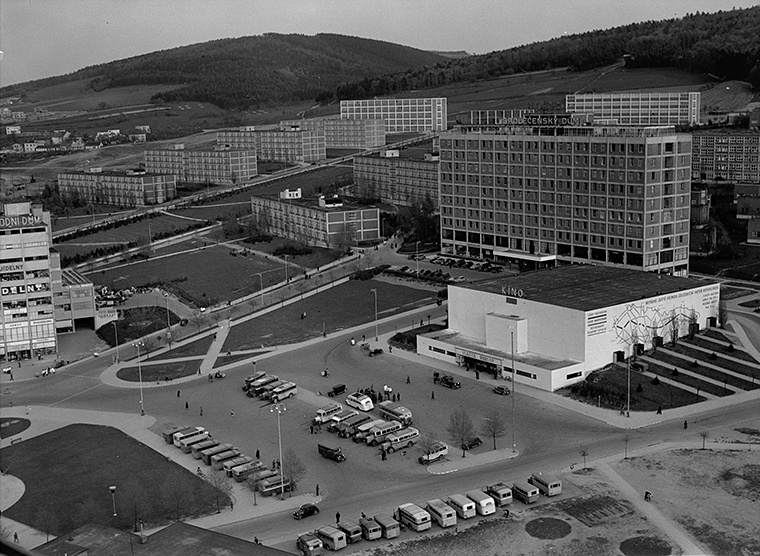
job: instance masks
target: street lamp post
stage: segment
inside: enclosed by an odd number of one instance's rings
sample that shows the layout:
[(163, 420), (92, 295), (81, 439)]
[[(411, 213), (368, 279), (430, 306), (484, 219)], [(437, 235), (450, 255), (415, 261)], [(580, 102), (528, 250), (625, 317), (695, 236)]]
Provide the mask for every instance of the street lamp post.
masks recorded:
[(281, 414), (287, 410), (284, 404), (277, 402), (270, 408), (270, 412), (276, 412), (277, 414), (278, 437), (279, 451), (280, 458), (279, 461), (280, 474), (281, 490), (281, 496), (284, 501), (284, 482), (283, 477), (282, 458), (283, 460), (282, 451), (282, 442), (280, 420)]
[(116, 517), (117, 515), (115, 500), (115, 498), (116, 486), (110, 486), (109, 489), (111, 493), (112, 497), (113, 513), (113, 517)]
[(512, 385), (512, 428), (513, 450), (513, 454), (516, 450), (516, 446), (515, 417), (515, 405), (516, 387), (515, 374), (514, 351), (514, 331), (510, 331), (511, 349), (511, 363)]
[(114, 362), (118, 363), (119, 361), (119, 345), (118, 338), (117, 325), (117, 321), (115, 320), (116, 321), (111, 321), (114, 326), (115, 344), (116, 349), (116, 353), (115, 355), (116, 361)]
[(140, 387), (140, 398), (141, 416), (145, 416), (144, 408), (143, 385), (141, 371), (140, 347), (144, 345), (142, 342), (136, 342), (132, 344), (137, 350), (138, 375)]
[(262, 307), (262, 309), (264, 305), (263, 278), (263, 273), (256, 273), (260, 280), (260, 299)]
[(378, 339), (378, 317), (377, 292), (376, 288), (372, 288), (370, 292), (374, 294), (374, 298), (375, 320), (375, 340), (377, 343)]
[(633, 346), (631, 346), (631, 352), (629, 355), (627, 363), (627, 417), (630, 417), (630, 408), (631, 374), (631, 360), (633, 353)]
[(418, 249), (419, 247), (420, 241), (417, 241), (416, 244), (415, 254), (416, 266), (416, 273), (418, 279), (419, 277), (419, 259), (418, 257), (419, 253)]

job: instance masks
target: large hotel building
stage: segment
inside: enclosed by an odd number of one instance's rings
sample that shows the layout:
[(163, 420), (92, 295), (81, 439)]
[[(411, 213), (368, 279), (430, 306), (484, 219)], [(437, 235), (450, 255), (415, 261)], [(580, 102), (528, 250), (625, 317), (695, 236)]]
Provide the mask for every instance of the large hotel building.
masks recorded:
[(241, 149), (247, 149), (254, 152), (259, 160), (301, 163), (317, 162), (326, 158), (326, 147), (325, 132), (321, 130), (304, 129), (300, 130), (275, 128), (269, 129), (259, 129), (243, 127), (238, 129), (225, 130), (217, 132), (217, 144), (220, 148)]
[(735, 182), (760, 183), (760, 131), (720, 130), (698, 131), (693, 134), (693, 149), (692, 178), (700, 180), (710, 180), (721, 179)]
[(676, 133), (673, 127), (535, 127), (463, 127), (440, 135), (440, 197), (442, 253), (517, 262), (528, 269), (554, 265), (560, 262), (598, 264), (688, 276), (691, 158), (691, 135)]
[(170, 173), (160, 174), (151, 174), (144, 172), (129, 172), (103, 171), (99, 169), (86, 172), (70, 172), (58, 174), (58, 183), (59, 191), (62, 196), (70, 197), (75, 194), (88, 203), (103, 204), (131, 208), (154, 204), (160, 204), (177, 196), (176, 189), (176, 176)]
[(700, 105), (701, 93), (695, 92), (652, 93), (628, 92), (574, 94), (566, 95), (566, 112), (571, 113), (593, 113), (597, 122), (618, 125), (647, 126), (664, 125), (692, 125), (700, 123)]
[(294, 120), (285, 120), (280, 122), (280, 127), (291, 128), (304, 131), (313, 131), (324, 132), (326, 148), (335, 148), (368, 150), (385, 145), (386, 137), (384, 121), (379, 119), (368, 119), (358, 120), (341, 118), (337, 116)]
[(206, 149), (185, 149), (183, 144), (176, 144), (173, 149), (146, 150), (144, 154), (146, 170), (151, 173), (170, 173), (175, 175), (178, 182), (195, 183), (209, 183), (217, 185), (233, 185), (246, 182), (254, 178), (257, 174), (257, 159), (255, 151), (237, 150), (232, 150), (224, 148)]
[(438, 176), (439, 156), (428, 149), (418, 148), (407, 148), (402, 150), (390, 149), (372, 155), (354, 156), (353, 169), (355, 188), (355, 194), (359, 197), (378, 199), (385, 203), (390, 203), (397, 206), (410, 206), (430, 199), (437, 209), (438, 199)]
[(355, 100), (345, 100), (340, 102), (340, 112), (341, 118), (362, 120), (371, 119), (381, 119), (385, 121), (385, 132), (390, 133), (421, 132), (442, 131), (447, 129), (447, 98), (406, 98), (402, 99), (386, 98), (379, 99)]

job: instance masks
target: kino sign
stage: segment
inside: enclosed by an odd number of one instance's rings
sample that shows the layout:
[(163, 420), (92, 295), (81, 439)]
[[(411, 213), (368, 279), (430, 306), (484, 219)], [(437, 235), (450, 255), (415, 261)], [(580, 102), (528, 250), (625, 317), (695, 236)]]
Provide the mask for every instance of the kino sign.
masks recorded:
[(501, 290), (502, 294), (510, 297), (514, 297), (523, 298), (524, 294), (523, 290), (519, 288), (502, 286)]

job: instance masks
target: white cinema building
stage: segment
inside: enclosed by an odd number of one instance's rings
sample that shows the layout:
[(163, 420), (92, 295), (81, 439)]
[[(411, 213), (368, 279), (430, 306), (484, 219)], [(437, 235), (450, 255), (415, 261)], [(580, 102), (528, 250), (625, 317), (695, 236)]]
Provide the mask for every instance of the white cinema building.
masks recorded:
[(448, 286), (449, 325), (447, 329), (417, 336), (418, 354), (460, 365), (469, 365), (505, 378), (511, 378), (513, 360), (515, 381), (544, 390), (553, 391), (583, 380), (593, 371), (629, 356), (632, 351), (649, 349), (655, 341), (670, 342), (675, 329), (681, 338), (694, 328), (703, 329), (717, 324), (720, 289), (719, 284), (668, 275), (611, 267), (587, 265), (573, 265)]

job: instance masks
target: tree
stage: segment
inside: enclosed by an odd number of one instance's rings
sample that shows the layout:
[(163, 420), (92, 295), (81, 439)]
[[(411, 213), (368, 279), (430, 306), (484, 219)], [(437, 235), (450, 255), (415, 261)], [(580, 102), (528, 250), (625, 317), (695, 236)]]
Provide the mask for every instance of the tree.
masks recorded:
[[(446, 431), (456, 444), (462, 445), (470, 440), (475, 434), (475, 428), (468, 412), (461, 407), (452, 413)], [(462, 457), (466, 457), (466, 451), (463, 446), (462, 451)]]
[(198, 310), (195, 310), (189, 320), (192, 325), (199, 331), (206, 325), (207, 319), (206, 315)]
[(288, 448), (284, 455), (284, 460), (282, 463), (281, 461), (283, 478), (291, 480), (291, 492), (300, 481), (306, 476), (308, 469), (293, 450), (292, 448)]
[(702, 448), (704, 451), (706, 441), (710, 434), (708, 430), (702, 430), (698, 432), (700, 433), (699, 434), (702, 439)]
[(146, 358), (150, 358), (150, 352), (155, 350), (158, 346), (158, 342), (156, 338), (148, 336), (142, 341), (146, 356)]
[(223, 470), (222, 472), (211, 470), (210, 472), (204, 475), (204, 477), (209, 484), (214, 487), (215, 491), (216, 499), (217, 513), (220, 513), (220, 499), (225, 501), (231, 499), (232, 492), (233, 488), (229, 478)]
[(588, 450), (582, 447), (579, 452), (582, 457), (583, 457), (584, 464), (584, 471), (586, 468), (586, 459), (589, 453), (588, 454)]
[(491, 437), (493, 441), (493, 449), (496, 450), (496, 439), (505, 435), (507, 430), (507, 420), (505, 415), (498, 408), (494, 408), (485, 416), (481, 426), (480, 431), (483, 436)]
[(58, 520), (55, 514), (49, 506), (43, 506), (38, 508), (34, 516), (34, 526), (39, 530), (43, 531), (46, 535), (46, 542), (49, 541), (49, 536), (57, 531), (58, 525)]
[(718, 306), (718, 316), (719, 324), (720, 328), (724, 328), (728, 321), (729, 316), (727, 306), (725, 300), (720, 300)]
[(678, 343), (680, 322), (679, 321), (679, 316), (674, 308), (671, 314), (670, 324), (671, 334), (671, 340), (674, 347)]
[(429, 456), (432, 452), (435, 446), (439, 442), (434, 436), (425, 434), (420, 436), (417, 444), (423, 451), (425, 455)]
[(246, 483), (247, 485), (254, 495), (254, 505), (257, 505), (257, 497), (256, 493), (257, 493), (259, 481), (258, 474), (257, 472), (247, 476)]
[(192, 488), (185, 475), (186, 471), (184, 469), (173, 467), (170, 471), (166, 472), (160, 482), (161, 486), (160, 495), (166, 509), (170, 512), (174, 514), (176, 522), (180, 520), (183, 514), (183, 510), (191, 504), (193, 495)]
[(146, 503), (147, 499), (145, 490), (141, 483), (135, 479), (129, 479), (121, 488), (120, 497), (123, 503), (133, 515), (134, 523), (134, 530), (138, 531), (139, 515), (147, 509)]

